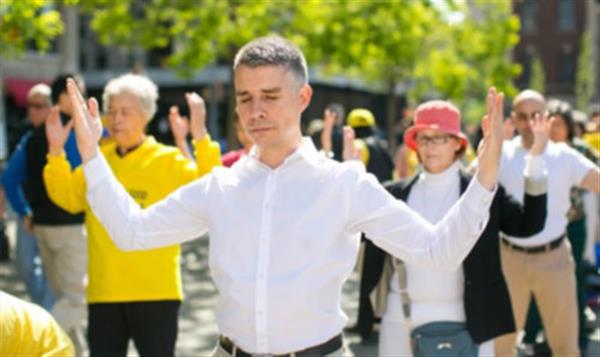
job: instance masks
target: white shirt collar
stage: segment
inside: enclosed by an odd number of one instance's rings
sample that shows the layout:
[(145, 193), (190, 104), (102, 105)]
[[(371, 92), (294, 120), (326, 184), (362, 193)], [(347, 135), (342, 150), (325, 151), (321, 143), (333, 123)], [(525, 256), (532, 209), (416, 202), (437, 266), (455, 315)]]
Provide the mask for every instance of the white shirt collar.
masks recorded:
[[(316, 164), (318, 161), (322, 159), (322, 155), (320, 155), (310, 137), (303, 137), (300, 146), (296, 150), (286, 157), (283, 163), (278, 167), (275, 170), (282, 168), (286, 166), (299, 160), (303, 160), (308, 163), (312, 165)], [(271, 169), (266, 165), (259, 160), (256, 145), (254, 145), (251, 149), (247, 156), (255, 165), (269, 169)]]

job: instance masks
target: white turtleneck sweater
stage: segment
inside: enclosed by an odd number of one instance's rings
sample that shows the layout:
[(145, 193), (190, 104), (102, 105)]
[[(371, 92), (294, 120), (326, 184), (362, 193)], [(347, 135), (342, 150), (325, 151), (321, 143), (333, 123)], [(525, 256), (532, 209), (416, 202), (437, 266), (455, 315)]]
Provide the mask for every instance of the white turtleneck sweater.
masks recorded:
[[(453, 271), (442, 271), (419, 267), (407, 263), (407, 286), (411, 300), (411, 315), (413, 328), (426, 323), (436, 321), (457, 321), (462, 322), (466, 319), (463, 305), (464, 279), (462, 266)], [(422, 172), (412, 188), (406, 203), (428, 221), (434, 224), (440, 221), (460, 196), (460, 178), (459, 173), (460, 163), (456, 162), (444, 171), (438, 174)], [(394, 273), (392, 278), (386, 313), (386, 319), (404, 321), (399, 290), (398, 274)]]

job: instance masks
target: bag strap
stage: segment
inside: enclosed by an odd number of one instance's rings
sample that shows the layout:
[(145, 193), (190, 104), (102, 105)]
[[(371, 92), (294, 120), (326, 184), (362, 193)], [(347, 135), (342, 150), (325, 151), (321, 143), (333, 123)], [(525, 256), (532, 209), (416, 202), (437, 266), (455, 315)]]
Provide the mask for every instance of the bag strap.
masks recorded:
[(411, 317), (411, 306), (410, 297), (408, 293), (407, 284), (407, 273), (405, 264), (402, 260), (392, 257), (392, 263), (395, 270), (398, 276), (400, 296), (404, 315), (406, 321), (410, 323)]

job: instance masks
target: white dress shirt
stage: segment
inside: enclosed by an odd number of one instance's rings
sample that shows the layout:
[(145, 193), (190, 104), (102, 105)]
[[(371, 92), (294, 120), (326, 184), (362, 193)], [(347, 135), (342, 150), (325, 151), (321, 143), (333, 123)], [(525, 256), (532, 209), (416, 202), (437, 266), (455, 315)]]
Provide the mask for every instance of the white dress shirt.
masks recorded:
[[(564, 234), (568, 223), (567, 214), (570, 207), (570, 191), (573, 186), (579, 186), (587, 173), (595, 168), (595, 164), (578, 152), (565, 144), (548, 141), (543, 155), (547, 171), (547, 215), (544, 227), (542, 231), (526, 239), (507, 237), (513, 244), (525, 247), (538, 246), (546, 244)], [(521, 139), (518, 135), (511, 141), (505, 141), (503, 147), (499, 177), (499, 181), (510, 194), (522, 204), (524, 195), (523, 172), (528, 151), (521, 144)]]
[(381, 248), (412, 264), (456, 270), (470, 250), (487, 223), (493, 194), (474, 180), (465, 193), (438, 225), (434, 226), (387, 193), (372, 175), (356, 162), (340, 164), (319, 154), (306, 137), (301, 146), (274, 170), (259, 161), (254, 150), (231, 168), (215, 168), (212, 173), (181, 188), (159, 203), (142, 210), (114, 178), (103, 157), (98, 155), (84, 166), (88, 189), (87, 196), (91, 207), (117, 245), (124, 250), (152, 249), (186, 241), (210, 232), (209, 266), (219, 292), (217, 318), (220, 331), (246, 352), (280, 354), (299, 350), (322, 343), (341, 332), (348, 319), (341, 308), (341, 287), (353, 270), (359, 246), (360, 232), (364, 232)]

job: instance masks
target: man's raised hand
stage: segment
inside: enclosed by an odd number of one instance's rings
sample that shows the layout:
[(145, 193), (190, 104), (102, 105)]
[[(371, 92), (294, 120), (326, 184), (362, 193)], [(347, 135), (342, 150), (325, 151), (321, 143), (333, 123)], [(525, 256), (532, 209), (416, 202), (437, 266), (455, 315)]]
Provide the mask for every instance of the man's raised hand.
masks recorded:
[(189, 108), (190, 114), (190, 129), (192, 136), (194, 140), (202, 140), (207, 133), (206, 126), (206, 110), (205, 103), (201, 96), (196, 93), (192, 92), (190, 93), (186, 93), (186, 100)]
[(353, 129), (346, 125), (343, 129), (343, 157), (344, 161), (361, 160), (361, 153), (360, 148), (357, 148), (354, 143), (355, 137), (355, 133)]
[(486, 102), (487, 102), (487, 114), (484, 116), (482, 124), (483, 134), (483, 142), (480, 146), (478, 157), (478, 161), (479, 169), (477, 173), (477, 178), (481, 185), (490, 190), (494, 189), (498, 177), (503, 138), (503, 121), (504, 117), (503, 110), (504, 93), (497, 93), (496, 89), (493, 87), (488, 90)]
[(75, 82), (70, 77), (67, 81), (67, 89), (73, 108), (72, 119), (77, 141), (77, 146), (84, 164), (88, 162), (94, 158), (98, 151), (98, 142), (102, 134), (102, 124), (100, 119), (98, 102), (94, 98), (90, 98), (87, 103), (80, 92)]
[(551, 123), (546, 112), (542, 114), (536, 114), (533, 119), (530, 120), (530, 126), (533, 133), (534, 139), (532, 146), (529, 151), (530, 154), (534, 156), (541, 155), (544, 151), (547, 143), (549, 139)]

